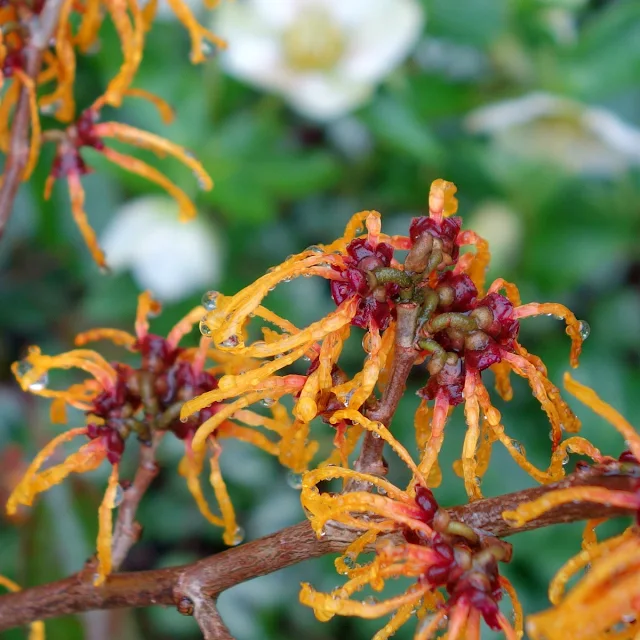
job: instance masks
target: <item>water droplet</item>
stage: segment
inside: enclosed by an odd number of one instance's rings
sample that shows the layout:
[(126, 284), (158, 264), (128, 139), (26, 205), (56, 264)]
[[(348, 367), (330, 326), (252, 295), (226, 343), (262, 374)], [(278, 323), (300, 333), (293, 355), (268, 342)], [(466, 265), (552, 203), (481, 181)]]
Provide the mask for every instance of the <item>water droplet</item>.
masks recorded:
[(589, 336), (591, 331), (590, 325), (585, 321), (583, 320), (579, 322), (579, 332), (582, 339), (582, 340), (586, 340)]
[(344, 403), (345, 407), (349, 407), (349, 406), (351, 399), (355, 392), (355, 389), (353, 389), (347, 393), (344, 399)]
[(362, 346), (363, 350), (367, 353), (370, 353), (371, 349), (371, 344), (372, 340), (371, 335), (370, 333), (366, 333), (363, 337), (362, 342)]
[(215, 55), (217, 51), (217, 47), (216, 47), (210, 42), (202, 39), (201, 46), (201, 51), (203, 55), (207, 58), (211, 58)]
[(525, 449), (523, 445), (518, 441), (512, 438), (511, 443), (512, 447), (520, 454), (524, 456), (525, 454)]
[(286, 277), (281, 280), (281, 283), (288, 283), (292, 281), (292, 277)]
[(568, 453), (562, 458), (561, 463), (564, 467), (565, 466), (569, 463), (570, 457)]
[(292, 472), (294, 471), (289, 471), (286, 478), (288, 486), (296, 490), (300, 490), (302, 487), (302, 475)]
[(240, 526), (238, 526), (235, 531), (232, 543), (235, 546), (240, 544), (244, 541), (245, 537), (245, 533), (244, 529)]
[(261, 404), (266, 407), (268, 408), (273, 406), (276, 402), (274, 398), (267, 397), (262, 399)]
[(210, 337), (212, 334), (211, 330), (208, 325), (207, 323), (206, 316), (202, 318), (200, 322), (199, 327), (201, 334), (205, 337)]
[(373, 437), (376, 439), (380, 439), (380, 437), (381, 437), (379, 433), (373, 432), (372, 433)]
[(124, 490), (123, 488), (119, 483), (116, 488), (116, 489), (113, 506), (115, 508), (120, 506), (124, 499)]
[(220, 346), (225, 348), (229, 348), (237, 346), (239, 342), (238, 336), (236, 335), (232, 335), (230, 336), (220, 343)]
[(376, 489), (377, 493), (384, 496), (387, 495), (387, 492), (383, 487), (379, 486), (376, 485)]
[(217, 301), (220, 294), (216, 291), (211, 290), (206, 292), (202, 297), (201, 302), (202, 306), (208, 311), (212, 311), (216, 309), (217, 305)]
[(374, 605), (378, 603), (378, 599), (373, 596), (368, 596), (362, 601), (366, 605)]
[(29, 390), (33, 392), (37, 392), (41, 391), (47, 387), (48, 381), (48, 374), (45, 372), (36, 380), (32, 382), (29, 386)]
[(194, 172), (194, 177), (196, 178), (197, 184), (200, 190), (207, 191), (210, 189), (210, 184), (208, 180), (203, 176), (199, 174)]
[(22, 377), (26, 375), (34, 366), (27, 359), (23, 359), (18, 362), (17, 369), (17, 376)]
[(355, 557), (351, 554), (349, 553), (344, 555), (343, 560), (344, 565), (349, 569), (354, 569), (356, 566)]

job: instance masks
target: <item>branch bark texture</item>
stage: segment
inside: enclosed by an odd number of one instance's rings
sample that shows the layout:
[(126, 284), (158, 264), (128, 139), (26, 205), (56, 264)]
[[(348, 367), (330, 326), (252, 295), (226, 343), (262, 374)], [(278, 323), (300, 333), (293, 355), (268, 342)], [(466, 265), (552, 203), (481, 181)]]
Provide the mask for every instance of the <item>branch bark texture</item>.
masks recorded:
[[(213, 607), (218, 595), (226, 589), (253, 578), (270, 573), (305, 560), (341, 551), (355, 538), (355, 532), (342, 529), (331, 529), (319, 540), (306, 521), (265, 537), (225, 551), (192, 564), (165, 569), (112, 575), (102, 587), (93, 587), (93, 569), (90, 565), (84, 570), (65, 579), (0, 597), (0, 632), (36, 620), (97, 609), (108, 609), (122, 607), (144, 607), (154, 605), (176, 605), (184, 609), (185, 597), (194, 602), (193, 584), (197, 585), (197, 597), (210, 598)], [(501, 513), (556, 489), (577, 486), (596, 486), (620, 490), (633, 490), (637, 483), (637, 477), (620, 473), (609, 467), (588, 469), (575, 472), (560, 482), (478, 501), (449, 509), (451, 516), (483, 533), (502, 537), (555, 524), (572, 522), (598, 517), (612, 517), (630, 514), (624, 510), (586, 503), (571, 504), (553, 510), (521, 527), (511, 527), (502, 518)], [(205, 608), (205, 624), (215, 624), (206, 621), (210, 607), (201, 600), (200, 606)]]

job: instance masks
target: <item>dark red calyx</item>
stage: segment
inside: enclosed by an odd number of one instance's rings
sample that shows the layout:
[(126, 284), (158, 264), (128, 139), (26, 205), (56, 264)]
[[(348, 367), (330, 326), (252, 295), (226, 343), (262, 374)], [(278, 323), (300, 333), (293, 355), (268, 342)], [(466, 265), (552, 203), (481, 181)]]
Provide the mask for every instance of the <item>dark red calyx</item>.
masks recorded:
[(465, 360), (466, 366), (480, 372), (501, 361), (501, 348), (493, 339), (489, 338), (488, 344), (484, 348), (477, 350), (465, 349)]
[(75, 128), (78, 141), (76, 146), (86, 146), (91, 147), (97, 150), (101, 150), (105, 147), (103, 140), (95, 134), (94, 127), (98, 119), (98, 113), (90, 109), (86, 109), (80, 116), (75, 124)]
[(142, 368), (147, 371), (157, 373), (171, 366), (175, 363), (177, 357), (183, 350), (179, 348), (173, 347), (161, 336), (153, 334), (148, 334), (134, 344), (134, 350), (139, 351), (142, 356)]
[(3, 61), (1, 71), (3, 77), (7, 78), (12, 77), (16, 69), (23, 69), (26, 61), (22, 48), (7, 52), (7, 53)]
[(62, 177), (66, 177), (70, 175), (77, 175), (79, 176), (88, 174), (91, 170), (87, 166), (76, 148), (65, 144), (64, 148), (60, 147), (58, 152), (55, 157), (52, 165), (51, 176), (55, 179)]
[(451, 406), (455, 406), (463, 402), (463, 394), (465, 374), (465, 367), (463, 359), (458, 359), (455, 363), (447, 362), (438, 374), (430, 377), (426, 385), (417, 392), (419, 396), (429, 400), (434, 399), (440, 390), (443, 390), (448, 401)]
[(476, 303), (475, 307), (487, 307), (492, 313), (493, 317), (493, 321), (489, 326), (484, 328), (483, 331), (493, 338), (500, 344), (506, 348), (511, 349), (519, 331), (519, 322), (514, 316), (514, 308), (512, 303), (505, 297), (497, 293), (490, 293), (484, 298)]
[(440, 305), (439, 310), (446, 312), (450, 311), (459, 312), (466, 312), (473, 308), (478, 294), (477, 290), (470, 277), (465, 274), (455, 274), (451, 271), (447, 271), (438, 278), (437, 288), (444, 287), (450, 287), (453, 291), (453, 299), (451, 303), (446, 305)]
[(124, 439), (121, 436), (115, 429), (109, 429), (104, 437), (107, 450), (107, 459), (113, 464), (118, 463), (120, 460), (124, 451), (125, 445)]
[(125, 445), (125, 441), (116, 429), (106, 424), (100, 425), (90, 422), (87, 426), (87, 435), (92, 441), (101, 437), (107, 451), (107, 459), (113, 464), (119, 462), (124, 451)]
[(630, 450), (624, 450), (620, 455), (618, 459), (621, 462), (636, 464), (639, 464), (639, 461), (638, 461)]
[(455, 241), (462, 225), (462, 219), (456, 216), (444, 218), (439, 222), (427, 216), (421, 216), (413, 219), (410, 226), (409, 232), (411, 240), (415, 242), (420, 235), (427, 233), (433, 237), (441, 240), (443, 245), (443, 251), (449, 255), (455, 261), (459, 255), (459, 248)]
[(425, 487), (418, 485), (416, 488), (415, 502), (422, 512), (421, 520), (430, 526), (432, 525), (435, 514), (439, 507), (439, 506), (431, 490)]
[(381, 330), (386, 329), (392, 317), (391, 306), (387, 300), (397, 294), (398, 286), (393, 283), (385, 285), (381, 300), (380, 290), (373, 294), (367, 274), (377, 268), (390, 266), (394, 248), (384, 242), (379, 244), (374, 248), (365, 238), (359, 238), (352, 241), (347, 247), (346, 267), (342, 269), (335, 269), (340, 272), (343, 280), (331, 280), (331, 294), (334, 301), (337, 305), (354, 296), (360, 296), (357, 310), (351, 324), (367, 329), (373, 319)]
[(431, 586), (435, 587), (444, 585), (449, 581), (450, 566), (446, 564), (436, 564), (428, 567), (423, 576)]
[(500, 631), (501, 627), (498, 620), (499, 608), (492, 596), (482, 591), (475, 589), (471, 589), (468, 593), (468, 597), (472, 607), (479, 611), (487, 625), (494, 631)]

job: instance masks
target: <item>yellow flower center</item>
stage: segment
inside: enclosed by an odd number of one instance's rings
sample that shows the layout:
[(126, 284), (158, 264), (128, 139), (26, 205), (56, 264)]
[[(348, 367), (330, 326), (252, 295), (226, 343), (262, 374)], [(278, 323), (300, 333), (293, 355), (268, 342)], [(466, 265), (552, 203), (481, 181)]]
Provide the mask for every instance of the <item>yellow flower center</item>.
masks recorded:
[(345, 47), (345, 37), (341, 28), (327, 11), (318, 7), (305, 9), (284, 33), (282, 43), (285, 57), (290, 66), (299, 71), (317, 71), (328, 70), (335, 66), (343, 54)]

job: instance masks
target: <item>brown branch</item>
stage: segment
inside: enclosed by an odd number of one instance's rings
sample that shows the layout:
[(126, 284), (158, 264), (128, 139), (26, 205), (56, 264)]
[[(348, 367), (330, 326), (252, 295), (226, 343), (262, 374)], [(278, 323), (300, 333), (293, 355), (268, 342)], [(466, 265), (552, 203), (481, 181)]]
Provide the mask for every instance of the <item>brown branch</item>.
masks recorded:
[[(419, 352), (415, 348), (415, 336), (418, 317), (420, 309), (418, 305), (413, 303), (401, 303), (396, 306), (397, 320), (395, 341), (391, 374), (387, 385), (379, 402), (376, 406), (365, 411), (366, 417), (389, 426), (399, 403), (404, 394), (407, 379)], [(386, 466), (383, 460), (384, 439), (377, 437), (371, 432), (367, 432), (364, 437), (359, 456), (355, 463), (355, 469), (360, 472), (381, 475), (386, 475)], [(355, 489), (356, 482), (349, 487)]]
[[(8, 153), (5, 162), (2, 184), (0, 184), (0, 239), (12, 212), (14, 202), (23, 173), (27, 164), (29, 153), (29, 128), (30, 122), (29, 91), (27, 87), (23, 86), (18, 99), (11, 127), (11, 135)], [(56, 28), (63, 0), (47, 0), (39, 16), (34, 16), (29, 25), (29, 40), (24, 49), (25, 57), (24, 73), (37, 85), (37, 77), (41, 69), (44, 51), (49, 47)]]
[[(97, 609), (175, 604), (184, 613), (190, 614), (189, 601), (194, 604), (189, 585), (198, 584), (198, 596), (210, 597), (212, 604), (222, 591), (253, 578), (270, 573), (308, 559), (343, 550), (355, 536), (354, 532), (336, 528), (329, 529), (323, 538), (317, 539), (308, 522), (303, 522), (260, 539), (225, 551), (190, 565), (158, 570), (111, 575), (104, 586), (93, 587), (93, 571), (90, 567), (65, 579), (0, 597), (0, 632), (35, 620)], [(598, 517), (613, 517), (630, 513), (620, 509), (585, 503), (570, 504), (553, 510), (521, 527), (511, 527), (501, 518), (501, 513), (556, 489), (577, 486), (596, 486), (619, 490), (636, 490), (637, 476), (617, 471), (614, 465), (575, 472), (558, 483), (528, 489), (495, 498), (489, 498), (449, 509), (451, 516), (483, 533), (502, 537), (555, 524), (572, 522)]]
[(190, 594), (182, 598), (178, 604), (178, 611), (186, 615), (193, 615), (197, 622), (203, 634), (205, 640), (234, 640), (219, 613), (214, 599), (204, 594), (199, 583), (193, 581), (184, 592)]
[(126, 557), (130, 549), (139, 539), (143, 528), (135, 519), (138, 506), (143, 496), (158, 473), (159, 469), (155, 461), (156, 450), (164, 432), (156, 432), (150, 446), (141, 446), (139, 464), (132, 484), (125, 490), (123, 499), (120, 505), (114, 531), (112, 547), (112, 560), (113, 570), (117, 571)]

